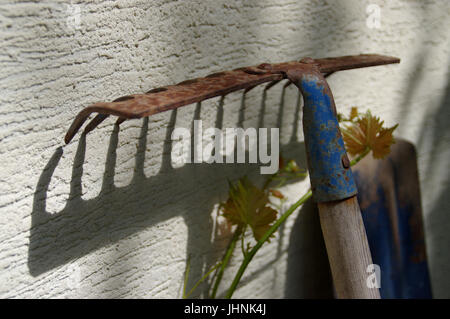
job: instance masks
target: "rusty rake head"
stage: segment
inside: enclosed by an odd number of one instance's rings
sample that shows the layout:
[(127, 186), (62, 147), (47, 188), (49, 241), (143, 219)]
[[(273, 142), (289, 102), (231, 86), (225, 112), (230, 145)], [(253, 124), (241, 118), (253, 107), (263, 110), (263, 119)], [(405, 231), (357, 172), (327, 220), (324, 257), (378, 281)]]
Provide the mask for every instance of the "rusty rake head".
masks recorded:
[(286, 78), (287, 71), (297, 68), (305, 62), (316, 65), (325, 77), (337, 71), (395, 63), (399, 63), (400, 59), (393, 57), (369, 54), (362, 55), (317, 59), (305, 58), (299, 61), (271, 64), (265, 63), (255, 66), (239, 68), (231, 71), (227, 71), (211, 74), (205, 77), (189, 80), (173, 85), (153, 89), (143, 94), (135, 94), (121, 97), (111, 102), (99, 102), (85, 108), (77, 115), (65, 136), (65, 143), (69, 143), (83, 124), (92, 113), (98, 113), (85, 128), (85, 133), (90, 132), (110, 115), (118, 116), (117, 125), (128, 119), (141, 118), (201, 101), (214, 97), (221, 96), (243, 89), (247, 91), (260, 84), (270, 82), (265, 88), (268, 89), (282, 80)]

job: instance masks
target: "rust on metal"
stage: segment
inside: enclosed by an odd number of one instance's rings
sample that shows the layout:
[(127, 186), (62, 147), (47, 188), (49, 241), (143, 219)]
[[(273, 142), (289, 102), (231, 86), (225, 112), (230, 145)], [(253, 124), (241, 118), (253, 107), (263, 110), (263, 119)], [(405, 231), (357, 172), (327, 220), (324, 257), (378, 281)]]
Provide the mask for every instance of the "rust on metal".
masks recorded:
[(305, 58), (299, 61), (271, 64), (267, 63), (211, 74), (204, 77), (185, 81), (177, 84), (153, 89), (144, 94), (135, 94), (122, 97), (110, 102), (99, 102), (85, 108), (76, 116), (65, 137), (65, 142), (69, 143), (80, 128), (92, 113), (99, 113), (86, 127), (85, 132), (91, 131), (110, 115), (118, 116), (118, 124), (127, 119), (141, 118), (190, 104), (200, 102), (207, 99), (228, 94), (243, 89), (247, 91), (260, 84), (270, 82), (268, 89), (280, 81), (287, 78), (286, 73), (290, 70), (299, 68), (303, 63), (311, 63), (316, 64), (322, 74), (327, 75), (337, 71), (395, 63), (399, 63), (399, 58), (378, 55), (367, 54), (363, 55), (318, 59)]
[(342, 164), (345, 169), (351, 168), (350, 167), (350, 162), (348, 157), (346, 153), (345, 155), (342, 156)]
[(334, 100), (331, 90), (317, 62), (312, 59), (301, 59), (301, 66), (287, 71), (288, 78), (298, 87), (302, 94), (304, 102), (303, 111), (303, 128), (307, 162), (313, 197), (316, 202), (327, 202), (345, 199), (354, 196), (357, 192), (356, 186), (353, 179), (352, 172), (349, 168), (350, 164), (347, 155), (339, 127)]

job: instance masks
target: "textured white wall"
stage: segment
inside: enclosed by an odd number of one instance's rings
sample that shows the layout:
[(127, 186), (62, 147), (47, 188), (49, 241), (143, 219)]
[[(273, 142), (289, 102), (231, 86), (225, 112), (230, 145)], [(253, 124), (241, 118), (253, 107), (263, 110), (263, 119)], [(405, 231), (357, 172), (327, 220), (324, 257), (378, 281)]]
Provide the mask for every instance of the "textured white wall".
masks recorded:
[[(214, 205), (226, 198), (227, 180), (247, 174), (257, 177), (259, 168), (248, 165), (215, 165), (201, 164), (171, 169), (168, 136), (170, 126), (190, 128), (195, 114), (211, 127), (222, 121), (222, 127), (253, 126), (282, 127), (281, 137), (286, 153), (304, 163), (301, 127), (296, 126), (297, 92), (291, 87), (284, 92), (283, 115), (279, 115), (282, 91), (281, 84), (271, 89), (262, 105), (262, 87), (246, 94), (244, 109), (241, 92), (227, 96), (221, 108), (218, 99), (154, 116), (149, 119), (124, 122), (119, 132), (113, 127), (114, 119), (108, 119), (85, 139), (78, 136), (68, 146), (63, 146), (63, 136), (77, 112), (92, 102), (107, 100), (222, 70), (264, 62), (276, 62), (298, 59), (305, 56), (322, 57), (364, 53), (378, 53), (401, 57), (401, 64), (339, 73), (329, 79), (339, 111), (347, 111), (354, 105), (371, 109), (389, 124), (400, 123), (397, 135), (413, 141), (418, 150), (428, 254), (435, 297), (450, 297), (449, 210), (449, 164), (450, 137), (449, 122), (450, 5), (448, 1), (293, 1), (289, 0), (231, 1), (169, 1), (123, 0), (80, 2), (80, 28), (70, 28), (78, 21), (65, 2), (2, 1), (0, 5), (0, 164), (0, 297), (133, 297), (154, 298), (179, 297), (187, 256), (191, 255), (191, 278), (196, 278), (220, 257), (228, 238), (226, 233), (218, 234), (213, 225)], [(323, 296), (329, 281), (323, 273), (326, 262), (316, 216), (311, 209), (303, 209), (300, 214), (292, 217), (273, 241), (262, 249), (250, 266), (235, 297), (273, 298)], [(371, 29), (366, 24), (366, 8), (371, 2), (381, 7), (381, 29)], [(307, 180), (289, 186), (285, 191), (293, 200), (307, 188)], [(229, 281), (241, 258), (236, 257), (223, 281)]]

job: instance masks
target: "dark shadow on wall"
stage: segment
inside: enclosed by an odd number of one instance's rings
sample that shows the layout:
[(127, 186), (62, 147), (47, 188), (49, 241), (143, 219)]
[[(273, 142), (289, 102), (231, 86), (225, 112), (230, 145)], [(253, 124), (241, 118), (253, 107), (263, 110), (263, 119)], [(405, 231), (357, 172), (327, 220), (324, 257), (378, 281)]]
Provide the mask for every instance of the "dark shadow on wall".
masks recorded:
[(435, 125), (431, 133), (425, 123), (421, 131), (429, 137), (419, 139), (419, 147), (425, 143), (432, 145), (428, 160), (429, 166), (424, 169), (424, 174), (423, 179), (441, 174), (445, 175), (443, 183), (439, 188), (441, 189), (440, 193), (433, 202), (428, 213), (425, 217), (427, 228), (430, 232), (426, 234), (429, 241), (427, 246), (432, 248), (427, 251), (429, 259), (433, 261), (429, 266), (432, 280), (432, 286), (434, 295), (438, 298), (450, 298), (450, 273), (449, 269), (450, 259), (450, 255), (448, 252), (448, 245), (450, 242), (450, 234), (448, 230), (449, 221), (450, 203), (447, 197), (450, 192), (450, 175), (448, 169), (449, 158), (445, 158), (445, 154), (449, 154), (447, 150), (450, 139), (450, 128), (448, 124), (450, 120), (450, 76), (447, 81), (445, 94), (439, 106), (431, 117), (431, 121)]
[(319, 220), (319, 216), (316, 204), (310, 198), (301, 208), (293, 226), (289, 240), (288, 259), (285, 289), (285, 298), (297, 298), (316, 299), (333, 298), (333, 288), (331, 272)]
[[(175, 217), (183, 217), (188, 231), (187, 240), (187, 255), (191, 258), (189, 288), (201, 277), (204, 270), (212, 266), (217, 260), (217, 249), (210, 240), (213, 227), (210, 215), (215, 204), (227, 197), (227, 179), (234, 180), (246, 174), (257, 182), (262, 182), (259, 172), (260, 164), (239, 164), (227, 165), (212, 163), (186, 164), (180, 168), (171, 168), (171, 135), (176, 124), (177, 113), (175, 109), (170, 116), (170, 122), (167, 128), (162, 155), (162, 164), (159, 173), (150, 177), (144, 176), (144, 165), (149, 119), (143, 119), (135, 160), (135, 169), (131, 183), (124, 187), (115, 187), (114, 180), (118, 141), (119, 128), (116, 124), (110, 137), (101, 191), (96, 198), (86, 200), (82, 199), (82, 186), (81, 182), (86, 149), (86, 136), (82, 134), (79, 141), (73, 163), (69, 198), (64, 209), (54, 215), (46, 211), (47, 193), (52, 176), (63, 154), (63, 147), (57, 148), (42, 172), (37, 185), (34, 197), (30, 236), (28, 264), (31, 275), (36, 276), (81, 257), (91, 252)], [(281, 151), (286, 158), (295, 158), (300, 165), (305, 167), (304, 144), (293, 137), (287, 145), (283, 145)], [(221, 99), (215, 125), (222, 128), (223, 112), (223, 99)], [(199, 119), (201, 106), (197, 104), (192, 120)], [(245, 109), (245, 96), (243, 96), (239, 113), (243, 116)], [(300, 120), (296, 117), (292, 117), (293, 123)], [(284, 102), (278, 109), (283, 112)], [(223, 180), (223, 184), (218, 184), (217, 180)], [(167, 196), (169, 190), (171, 195)]]

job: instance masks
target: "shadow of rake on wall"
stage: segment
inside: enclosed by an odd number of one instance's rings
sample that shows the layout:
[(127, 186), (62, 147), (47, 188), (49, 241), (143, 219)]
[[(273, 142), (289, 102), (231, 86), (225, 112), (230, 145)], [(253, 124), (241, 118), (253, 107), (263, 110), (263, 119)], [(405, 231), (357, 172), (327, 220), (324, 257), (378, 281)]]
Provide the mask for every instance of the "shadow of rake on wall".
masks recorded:
[[(227, 192), (227, 184), (217, 185), (218, 180), (234, 179), (246, 174), (254, 175), (259, 172), (260, 164), (241, 164), (225, 165), (213, 163), (186, 164), (178, 169), (171, 166), (171, 136), (176, 123), (177, 110), (173, 110), (166, 131), (160, 172), (153, 176), (147, 178), (144, 173), (144, 159), (146, 150), (149, 119), (144, 117), (137, 147), (133, 177), (129, 185), (122, 187), (115, 187), (114, 182), (118, 142), (119, 126), (115, 125), (109, 140), (101, 191), (97, 197), (86, 200), (82, 198), (82, 179), (86, 148), (86, 133), (80, 136), (73, 162), (69, 196), (64, 208), (56, 214), (49, 213), (46, 208), (48, 190), (53, 175), (63, 155), (63, 147), (58, 147), (48, 162), (39, 179), (34, 196), (33, 205), (28, 264), (30, 273), (35, 276), (75, 260), (102, 247), (108, 246), (151, 227), (177, 217), (182, 217), (186, 223), (188, 235), (186, 256), (191, 255), (191, 278), (199, 278), (203, 270), (216, 262), (218, 256), (213, 253), (205, 258), (205, 251), (213, 251), (220, 255), (222, 250), (212, 247), (221, 243), (210, 243), (211, 234), (213, 227), (210, 215), (214, 207)], [(283, 117), (291, 119), (294, 128), (287, 144), (281, 146), (281, 153), (297, 160), (304, 168), (306, 164), (303, 142), (297, 140), (298, 127), (301, 99), (299, 93), (293, 115), (285, 110), (284, 103), (287, 86), (283, 86), (276, 126), (282, 128)], [(266, 91), (264, 89), (258, 119), (258, 126), (264, 125)], [(245, 109), (245, 91), (242, 96), (239, 114), (238, 126), (242, 127)], [(221, 128), (223, 119), (223, 98), (219, 104), (215, 125)], [(200, 118), (201, 104), (197, 103), (190, 130), (194, 129), (193, 121)], [(169, 192), (171, 196), (163, 196)]]

